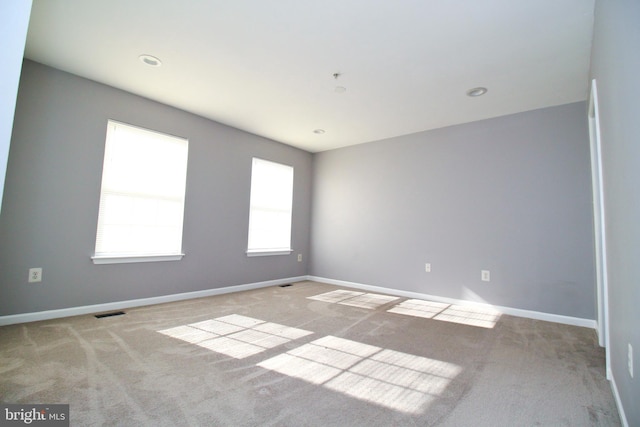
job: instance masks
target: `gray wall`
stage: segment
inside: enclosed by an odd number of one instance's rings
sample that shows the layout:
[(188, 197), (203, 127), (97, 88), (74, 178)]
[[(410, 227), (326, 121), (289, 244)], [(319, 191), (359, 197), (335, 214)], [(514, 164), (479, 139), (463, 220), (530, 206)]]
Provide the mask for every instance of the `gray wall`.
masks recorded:
[[(610, 361), (614, 379), (630, 426), (640, 426), (640, 316), (640, 192), (640, 41), (640, 3), (636, 0), (622, 0), (604, 1), (598, 0), (596, 4), (591, 76), (597, 79), (603, 157), (604, 193), (607, 241), (610, 329)], [(627, 368), (627, 344), (633, 344), (635, 378), (630, 377)]]
[[(595, 315), (586, 105), (580, 103), (483, 121), (313, 155), (66, 73), (25, 60), (17, 107), (0, 228), (0, 316), (179, 293), (308, 274), (453, 298), (483, 300), (493, 304), (592, 319)], [(106, 121), (110, 118), (191, 139), (184, 237), (185, 258), (179, 262), (95, 266), (90, 260), (94, 245)], [(251, 156), (292, 164), (296, 169), (293, 240), (294, 254), (287, 257), (245, 257)], [(43, 284), (26, 284), (29, 267), (43, 267)], [(480, 269), (491, 269), (491, 283), (480, 282)], [(314, 182), (313, 216), (310, 212), (312, 178)], [(424, 262), (432, 262), (433, 272), (424, 273)], [(313, 231), (313, 249), (309, 248), (309, 229)], [(296, 254), (303, 253), (305, 262), (297, 263)]]
[[(487, 120), (316, 154), (314, 158), (314, 185), (310, 274), (315, 276), (459, 299), (485, 301), (491, 304), (589, 319), (595, 319), (595, 289), (588, 128), (585, 102), (566, 105)], [(491, 282), (480, 280), (482, 268), (491, 271)], [(432, 263), (432, 273), (424, 273), (425, 262)]]
[[(24, 61), (7, 170), (0, 228), (0, 316), (173, 294), (304, 275), (307, 271), (306, 261), (298, 264), (296, 254), (301, 252), (308, 260), (312, 155), (306, 152), (225, 126), (173, 108), (29, 61)], [(190, 142), (183, 242), (185, 257), (183, 261), (109, 265), (93, 265), (90, 259), (94, 249), (106, 125), (108, 118), (188, 138)], [(256, 257), (248, 258), (245, 253), (247, 243), (251, 162), (253, 156), (289, 164), (295, 168), (292, 246), (296, 252), (289, 256)], [(29, 267), (43, 267), (43, 283), (27, 284)]]

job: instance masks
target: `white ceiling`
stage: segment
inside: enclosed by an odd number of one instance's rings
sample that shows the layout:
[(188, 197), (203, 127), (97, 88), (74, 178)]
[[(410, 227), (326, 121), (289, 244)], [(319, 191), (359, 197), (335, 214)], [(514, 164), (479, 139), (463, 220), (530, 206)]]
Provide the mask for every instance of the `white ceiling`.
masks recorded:
[[(30, 59), (194, 113), (243, 130), (310, 151), (315, 152), (586, 99), (595, 0), (125, 0), (34, 0), (25, 56)], [(137, 56), (148, 53), (160, 58), (164, 64), (156, 69), (143, 64)], [(467, 97), (464, 92), (479, 85), (489, 88), (488, 94), (478, 98)], [(343, 93), (334, 92), (336, 85), (348, 89)], [(315, 134), (313, 129), (325, 129), (325, 134)]]

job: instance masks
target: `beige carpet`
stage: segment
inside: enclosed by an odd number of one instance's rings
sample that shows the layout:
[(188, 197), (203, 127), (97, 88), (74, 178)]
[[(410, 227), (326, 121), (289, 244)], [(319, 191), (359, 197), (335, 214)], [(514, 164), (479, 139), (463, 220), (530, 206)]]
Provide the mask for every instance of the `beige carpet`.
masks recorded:
[(89, 315), (55, 320), (0, 327), (0, 396), (3, 403), (69, 403), (71, 426), (115, 425), (124, 426), (545, 426), (619, 426), (620, 422), (604, 371), (604, 350), (597, 346), (594, 330), (508, 316), (488, 311), (376, 294), (311, 282), (301, 282), (289, 287), (274, 287), (207, 298), (127, 310), (125, 315), (98, 319)]

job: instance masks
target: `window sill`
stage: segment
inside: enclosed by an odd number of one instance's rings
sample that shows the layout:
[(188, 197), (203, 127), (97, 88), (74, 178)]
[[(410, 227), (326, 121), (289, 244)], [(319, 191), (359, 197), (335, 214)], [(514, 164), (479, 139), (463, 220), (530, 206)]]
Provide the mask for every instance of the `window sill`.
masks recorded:
[(294, 251), (291, 249), (281, 249), (277, 250), (247, 250), (247, 253), (246, 251), (248, 257), (268, 256), (283, 255), (289, 255)]
[(177, 261), (181, 260), (184, 256), (184, 254), (173, 254), (169, 255), (154, 255), (132, 256), (93, 256), (91, 257), (94, 264), (115, 264), (130, 263), (153, 262), (173, 261)]

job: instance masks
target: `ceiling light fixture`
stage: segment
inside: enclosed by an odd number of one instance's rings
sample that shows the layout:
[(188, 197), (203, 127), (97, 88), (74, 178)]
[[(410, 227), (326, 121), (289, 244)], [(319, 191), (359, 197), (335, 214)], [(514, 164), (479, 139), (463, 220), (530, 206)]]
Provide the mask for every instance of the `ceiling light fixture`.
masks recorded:
[(336, 86), (334, 90), (337, 93), (342, 93), (346, 92), (347, 89), (345, 87), (341, 86)]
[(313, 132), (313, 133), (318, 134), (324, 134), (325, 132), (325, 130), (321, 129), (315, 129)]
[(151, 55), (145, 54), (143, 54), (139, 56), (140, 61), (141, 61), (145, 64), (154, 67), (159, 67), (163, 64), (162, 63), (160, 59)]
[(467, 96), (472, 97), (476, 97), (484, 95), (487, 91), (487, 88), (483, 87), (478, 87), (471, 89), (466, 92)]

